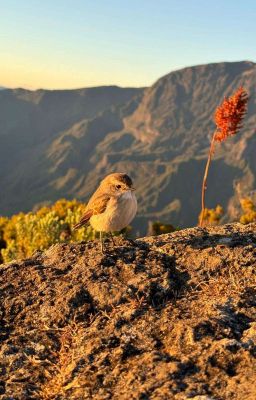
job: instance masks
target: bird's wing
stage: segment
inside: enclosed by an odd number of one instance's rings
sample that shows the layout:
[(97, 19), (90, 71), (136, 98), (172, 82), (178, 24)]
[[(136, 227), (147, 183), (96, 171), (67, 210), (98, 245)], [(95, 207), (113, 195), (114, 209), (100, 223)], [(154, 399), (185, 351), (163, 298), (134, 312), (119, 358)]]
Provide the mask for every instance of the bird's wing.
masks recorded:
[(108, 203), (111, 197), (109, 195), (105, 194), (99, 194), (95, 193), (89, 201), (84, 214), (78, 223), (73, 226), (74, 229), (80, 228), (82, 226), (88, 223), (91, 217), (91, 216), (103, 213), (106, 209)]

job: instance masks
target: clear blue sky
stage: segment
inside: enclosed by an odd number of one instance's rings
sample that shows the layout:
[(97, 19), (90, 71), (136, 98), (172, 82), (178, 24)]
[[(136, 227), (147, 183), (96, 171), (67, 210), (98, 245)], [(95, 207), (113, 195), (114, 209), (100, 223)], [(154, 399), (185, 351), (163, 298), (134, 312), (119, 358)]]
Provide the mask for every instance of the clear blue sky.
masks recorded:
[(12, 87), (21, 86), (31, 88), (67, 88), (115, 84), (123, 86), (148, 86), (161, 76), (173, 70), (187, 66), (211, 62), (247, 60), (256, 61), (256, 0), (218, 0), (214, 1), (200, 0), (46, 0), (0, 0), (0, 85)]

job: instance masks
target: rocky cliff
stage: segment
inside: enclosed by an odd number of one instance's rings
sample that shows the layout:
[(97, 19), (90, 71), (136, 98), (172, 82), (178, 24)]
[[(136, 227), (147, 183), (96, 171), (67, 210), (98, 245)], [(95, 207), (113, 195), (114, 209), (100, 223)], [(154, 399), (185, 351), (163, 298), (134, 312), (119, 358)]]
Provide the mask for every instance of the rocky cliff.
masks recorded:
[(145, 399), (255, 400), (256, 332), (255, 310), (256, 302), (255, 272), (256, 262), (256, 225), (229, 224), (220, 227), (203, 229), (194, 228), (156, 237), (146, 237), (135, 241), (119, 238), (114, 249), (109, 242), (107, 253), (102, 256), (98, 242), (55, 245), (43, 253), (37, 252), (32, 258), (0, 266), (0, 319), (1, 323), (0, 340), (0, 394), (2, 400), (53, 399), (73, 400), (86, 399)]

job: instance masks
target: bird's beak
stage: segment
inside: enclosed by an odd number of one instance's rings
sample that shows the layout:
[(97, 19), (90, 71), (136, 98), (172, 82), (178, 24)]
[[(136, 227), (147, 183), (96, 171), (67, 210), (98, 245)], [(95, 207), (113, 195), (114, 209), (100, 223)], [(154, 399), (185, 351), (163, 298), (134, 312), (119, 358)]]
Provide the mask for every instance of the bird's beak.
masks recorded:
[(129, 190), (134, 191), (137, 190), (133, 187), (130, 187), (132, 188)]

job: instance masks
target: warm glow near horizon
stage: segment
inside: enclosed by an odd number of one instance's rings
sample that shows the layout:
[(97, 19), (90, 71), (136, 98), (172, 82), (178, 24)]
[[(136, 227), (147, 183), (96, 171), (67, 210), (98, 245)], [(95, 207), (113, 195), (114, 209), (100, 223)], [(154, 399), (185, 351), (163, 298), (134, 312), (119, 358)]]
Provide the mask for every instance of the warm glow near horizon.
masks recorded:
[[(5, 87), (12, 88), (22, 87), (27, 89), (34, 90), (42, 88), (47, 89), (69, 89), (92, 86), (99, 86), (104, 84), (100, 80), (93, 76), (92, 77), (88, 76), (88, 72), (78, 74), (64, 68), (53, 70), (50, 69), (46, 70), (40, 66), (32, 68), (28, 65), (24, 64), (21, 66), (13, 65), (8, 68), (0, 66), (1, 85)], [(108, 79), (109, 84), (116, 84)], [(126, 87), (126, 84), (122, 85)]]
[(21, 2), (17, 0), (4, 1), (0, 0), (1, 11), (0, 74), (0, 86), (10, 87), (61, 89), (108, 85), (136, 87), (148, 86), (165, 74), (173, 70), (188, 66), (213, 62), (250, 60), (255, 62), (254, 40), (256, 33), (255, 19), (256, 15), (256, 6), (254, 0), (249, 0), (246, 5), (240, 0), (236, 2), (217, 0), (205, 4), (203, 0), (184, 1), (174, 0), (142, 0), (138, 2), (134, 0), (125, 3), (114, 0), (108, 2), (83, 0), (46, 1), (32, 0)]
[[(111, 85), (117, 85), (125, 87), (138, 87), (142, 86), (143, 78), (143, 74), (137, 74), (136, 78), (132, 75), (130, 71), (126, 71), (125, 77), (124, 75), (123, 77), (121, 71), (106, 70), (102, 71), (98, 70), (97, 67), (90, 67), (82, 69), (75, 66), (77, 65), (68, 65), (64, 63), (57, 66), (45, 63), (41, 64), (35, 62), (32, 64), (30, 60), (21, 60), (18, 64), (16, 57), (10, 57), (0, 64), (0, 86), (11, 88), (15, 88), (20, 87), (32, 90), (43, 88), (46, 89), (69, 89), (85, 87)], [(149, 81), (149, 84), (153, 83)]]

